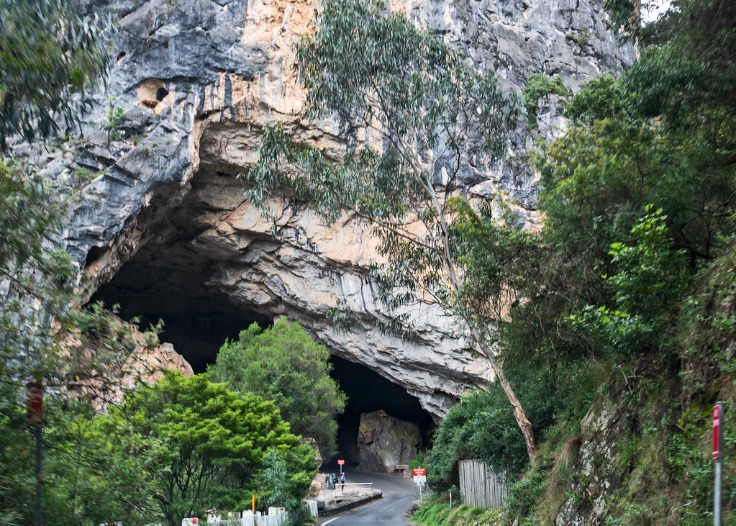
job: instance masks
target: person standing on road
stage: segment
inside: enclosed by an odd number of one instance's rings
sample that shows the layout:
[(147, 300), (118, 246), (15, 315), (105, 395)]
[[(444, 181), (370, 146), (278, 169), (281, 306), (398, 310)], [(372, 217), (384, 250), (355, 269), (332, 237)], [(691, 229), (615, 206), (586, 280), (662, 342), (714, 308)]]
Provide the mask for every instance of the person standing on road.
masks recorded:
[(340, 474), (341, 489), (344, 494), (345, 478), (345, 474), (344, 472)]
[(325, 477), (324, 481), (325, 487), (328, 490), (332, 489), (331, 484), (331, 479), (329, 474), (326, 474)]
[(333, 489), (336, 489), (337, 484), (338, 480), (337, 476), (333, 473), (332, 476), (332, 481)]

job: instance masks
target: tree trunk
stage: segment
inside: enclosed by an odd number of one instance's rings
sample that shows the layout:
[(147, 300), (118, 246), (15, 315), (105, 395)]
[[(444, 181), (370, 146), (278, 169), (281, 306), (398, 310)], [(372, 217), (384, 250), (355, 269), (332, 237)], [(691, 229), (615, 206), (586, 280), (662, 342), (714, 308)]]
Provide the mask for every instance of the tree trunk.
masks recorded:
[[(490, 365), (508, 400), (513, 408), (515, 420), (524, 438), (530, 463), (534, 461), (537, 453), (537, 445), (533, 426), (512, 387), (505, 376), (502, 366), (496, 359), (494, 351), (485, 341), (480, 330), (476, 326), (473, 320), (464, 315), (465, 320), (469, 327), (474, 340), (480, 351), (488, 360)], [(456, 264), (450, 253), (449, 227), (445, 215), (445, 210), (440, 204), (433, 186), (429, 180), (423, 180), (428, 195), (437, 213), (443, 236), (443, 259), (449, 278), (456, 293), (460, 293), (460, 285), (457, 273), (455, 269)]]
[(501, 385), (502, 389), (513, 409), (515, 419), (525, 441), (527, 452), (530, 462), (535, 460), (538, 450), (534, 428), (514, 390), (506, 377), (501, 365), (496, 359), (493, 349), (486, 343), (483, 340), (479, 330), (467, 320), (471, 329), (471, 333), (476, 343), (480, 348), (482, 353), (488, 360), (499, 384)]
[(498, 371), (493, 370), (504, 392), (512, 406), (514, 411), (514, 417), (524, 437), (530, 462), (533, 462), (537, 454), (537, 446), (536, 439), (532, 423), (529, 420), (520, 402), (502, 370)]

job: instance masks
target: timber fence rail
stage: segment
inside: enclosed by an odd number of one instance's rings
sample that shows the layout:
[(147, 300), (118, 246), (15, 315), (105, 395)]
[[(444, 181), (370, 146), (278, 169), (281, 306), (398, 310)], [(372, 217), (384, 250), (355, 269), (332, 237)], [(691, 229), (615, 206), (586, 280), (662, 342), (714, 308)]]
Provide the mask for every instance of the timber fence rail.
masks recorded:
[(500, 477), (494, 473), (490, 466), (479, 460), (465, 460), (459, 462), (459, 469), (460, 489), (462, 501), (471, 506), (487, 508), (504, 508), (504, 502), (508, 495), (507, 489)]

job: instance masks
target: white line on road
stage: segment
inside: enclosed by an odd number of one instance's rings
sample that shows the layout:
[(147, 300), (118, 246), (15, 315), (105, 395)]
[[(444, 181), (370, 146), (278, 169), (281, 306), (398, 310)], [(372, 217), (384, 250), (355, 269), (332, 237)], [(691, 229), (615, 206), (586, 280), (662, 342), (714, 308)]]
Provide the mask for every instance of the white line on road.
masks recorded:
[(329, 520), (323, 523), (322, 522), (322, 526), (325, 526), (339, 519), (341, 517), (336, 517), (334, 518)]

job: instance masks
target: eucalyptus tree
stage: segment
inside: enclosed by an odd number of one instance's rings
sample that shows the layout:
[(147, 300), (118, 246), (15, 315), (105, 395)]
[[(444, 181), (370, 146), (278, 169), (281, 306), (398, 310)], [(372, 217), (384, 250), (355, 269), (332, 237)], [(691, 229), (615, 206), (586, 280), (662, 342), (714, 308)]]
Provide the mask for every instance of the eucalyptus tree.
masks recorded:
[[(103, 37), (104, 28), (93, 20), (79, 15), (75, 10), (77, 3), (70, 0), (0, 0), (0, 227), (3, 233), (0, 239), (0, 435), (4, 436), (0, 453), (0, 513), (7, 524), (31, 524), (33, 457), (17, 453), (27, 451), (29, 437), (21, 405), (26, 381), (34, 378), (55, 389), (71, 376), (99, 370), (98, 364), (82, 363), (84, 356), (69, 347), (62, 349), (51, 336), (53, 328), (57, 334), (78, 333), (80, 326), (100, 326), (102, 313), (87, 313), (69, 309), (77, 303), (74, 291), (74, 269), (70, 257), (56, 242), (61, 231), (65, 209), (63, 198), (35, 173), (32, 168), (14, 156), (8, 144), (11, 136), (29, 141), (50, 139), (79, 121), (81, 95), (105, 75), (108, 55)], [(110, 340), (98, 333), (100, 346), (109, 348)], [(54, 488), (47, 487), (47, 501), (53, 498)]]
[[(72, 265), (68, 255), (56, 247), (55, 237), (61, 231), (65, 204), (30, 167), (12, 157), (6, 142), (9, 136), (16, 135), (27, 140), (51, 138), (59, 132), (59, 121), (71, 125), (79, 120), (80, 100), (73, 98), (89, 89), (105, 73), (108, 57), (103, 37), (104, 27), (75, 12), (73, 2), (66, 0), (36, 0), (25, 2), (0, 0), (0, 156), (0, 225), (4, 233), (0, 245), (0, 287), (3, 303), (0, 313), (0, 350), (15, 357), (2, 360), (7, 367), (22, 366), (25, 358), (35, 354), (29, 349), (39, 341), (30, 333), (40, 318), (60, 318), (72, 300)], [(27, 299), (31, 299), (33, 306), (28, 307)]]
[(0, 131), (0, 148), (4, 147), (9, 136), (19, 133), (24, 139), (47, 138), (60, 131), (60, 122), (70, 129), (79, 122), (79, 95), (103, 77), (108, 64), (108, 54), (101, 33), (111, 24), (78, 15), (75, 2), (68, 0), (0, 0)]
[[(381, 243), (379, 251), (386, 263), (372, 269), (380, 297), (394, 315), (386, 325), (395, 331), (410, 330), (408, 316), (397, 314), (404, 307), (416, 301), (434, 302), (464, 321), (465, 333), (477, 353), (487, 360), (512, 407), (531, 459), (537, 450), (534, 430), (496, 355), (496, 329), (512, 290), (499, 272), (483, 295), (464, 286), (467, 270), (460, 249), (462, 239), (452, 227), (453, 218), (460, 208), (458, 178), (471, 157), (478, 166), (489, 166), (504, 153), (508, 131), (518, 120), (518, 102), (502, 90), (496, 78), (467, 66), (462, 55), (431, 30), (418, 29), (404, 14), (392, 12), (382, 0), (328, 0), (317, 15), (315, 32), (298, 43), (296, 51), (297, 67), (306, 89), (306, 117), (313, 121), (331, 116), (341, 121), (345, 146), (338, 159), (310, 144), (295, 142), (282, 124), (264, 128), (259, 163), (243, 175), (249, 186), (245, 193), (268, 214), (267, 199), (277, 195), (295, 195), (320, 212), (327, 221), (334, 221), (343, 214), (372, 224)], [(364, 134), (373, 140), (357, 140)]]

